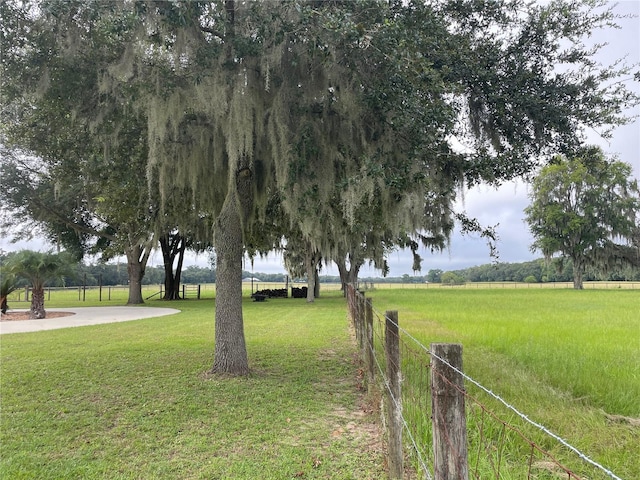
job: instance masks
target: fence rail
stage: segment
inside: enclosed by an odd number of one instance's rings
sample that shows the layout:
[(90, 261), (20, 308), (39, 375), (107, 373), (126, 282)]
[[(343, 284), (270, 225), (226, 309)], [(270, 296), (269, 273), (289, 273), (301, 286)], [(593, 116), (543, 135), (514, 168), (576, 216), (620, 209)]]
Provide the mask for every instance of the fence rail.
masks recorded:
[[(128, 296), (128, 285), (112, 285), (108, 286), (85, 286), (63, 287), (46, 287), (45, 292), (45, 300), (48, 301), (88, 302), (122, 302), (127, 300)], [(186, 293), (186, 298), (213, 298), (215, 295), (215, 284), (185, 284), (181, 286), (181, 292)], [(31, 299), (31, 287), (24, 287), (11, 293), (7, 299), (10, 304), (16, 303), (29, 302)], [(156, 299), (161, 298), (164, 291), (164, 285), (154, 285), (142, 285), (142, 294), (144, 299)]]
[(550, 430), (534, 421), (477, 381), (465, 374), (462, 368), (462, 347), (459, 345), (459, 357), (448, 353), (457, 350), (456, 346), (436, 344), (425, 346), (400, 326), (398, 312), (388, 311), (383, 314), (373, 308), (372, 300), (350, 285), (347, 291), (349, 312), (360, 349), (369, 392), (380, 390), (385, 398), (383, 405), (383, 423), (386, 433), (390, 479), (420, 478), (440, 480), (495, 479), (515, 478), (520, 479), (621, 480), (615, 473), (596, 462)]

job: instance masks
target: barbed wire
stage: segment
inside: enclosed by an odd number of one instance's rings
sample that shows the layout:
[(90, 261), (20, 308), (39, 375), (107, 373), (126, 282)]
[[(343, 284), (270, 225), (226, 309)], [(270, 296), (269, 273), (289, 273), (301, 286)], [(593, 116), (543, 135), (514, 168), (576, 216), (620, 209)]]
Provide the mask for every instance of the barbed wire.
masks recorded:
[(623, 480), (617, 476), (610, 470), (590, 458), (575, 447), (570, 444), (565, 440), (541, 424), (531, 419), (525, 414), (521, 412), (515, 407), (507, 402), (500, 396), (495, 393), (464, 373), (431, 351), (430, 355), (437, 359), (457, 373), (493, 398), (498, 401), (526, 422), (540, 430), (573, 452), (586, 462), (599, 469), (613, 479), (618, 480)]
[[(448, 385), (464, 395), (468, 399), (472, 400), (483, 412), (490, 416), (506, 428), (516, 433), (531, 446), (532, 452), (530, 456), (529, 469), (531, 468), (531, 460), (533, 456), (533, 452), (536, 450), (549, 458), (559, 467), (572, 478), (578, 479), (578, 476), (560, 463), (553, 455), (539, 447), (536, 443), (527, 438), (524, 433), (514, 426), (506, 422), (500, 418), (493, 412), (476, 398), (458, 385), (450, 381), (450, 379), (438, 372), (435, 372), (441, 380), (447, 383)], [(433, 357), (437, 358), (445, 363), (448, 363), (439, 358), (436, 354), (432, 354)], [(447, 364), (451, 369), (457, 370), (449, 364)]]
[[(429, 467), (424, 459), (421, 451), (404, 415), (402, 417), (403, 427), (407, 432), (412, 446), (418, 457), (418, 461), (424, 472), (427, 480), (432, 480), (433, 478), (430, 473)], [(373, 345), (369, 345), (369, 347), (372, 351), (375, 362), (379, 372), (384, 380), (384, 385), (387, 392), (397, 408), (401, 406), (400, 401), (396, 398), (391, 389), (389, 381), (376, 355), (375, 349)], [(381, 322), (380, 316), (376, 315), (380, 324)]]
[[(382, 323), (382, 318), (390, 322), (398, 329), (398, 333), (409, 339), (421, 350), (427, 355), (438, 360), (458, 374), (464, 379), (472, 384), (505, 407), (526, 423), (534, 427), (556, 441), (575, 454), (582, 460), (603, 473), (610, 478), (616, 480), (623, 480), (609, 469), (592, 459), (558, 435), (543, 425), (533, 420), (490, 389), (452, 365), (447, 361), (437, 355), (392, 319), (371, 306), (372, 311), (378, 320), (378, 324)], [(489, 415), (497, 421), (517, 434), (531, 446), (532, 452), (528, 462), (530, 469), (533, 456), (533, 451), (536, 450), (543, 454), (572, 478), (578, 478), (575, 474), (565, 467), (548, 452), (544, 450), (529, 439), (517, 428), (500, 419), (497, 415), (464, 390), (461, 390), (464, 395), (480, 407), (483, 412)], [(403, 414), (402, 421), (405, 429), (408, 433), (412, 446), (418, 457), (418, 462), (423, 469), (428, 479), (432, 478), (429, 472), (429, 468)], [(399, 406), (399, 400), (394, 397), (389, 387), (389, 381), (375, 354), (375, 345), (366, 346), (372, 350), (376, 365), (384, 380), (385, 388), (394, 402)]]

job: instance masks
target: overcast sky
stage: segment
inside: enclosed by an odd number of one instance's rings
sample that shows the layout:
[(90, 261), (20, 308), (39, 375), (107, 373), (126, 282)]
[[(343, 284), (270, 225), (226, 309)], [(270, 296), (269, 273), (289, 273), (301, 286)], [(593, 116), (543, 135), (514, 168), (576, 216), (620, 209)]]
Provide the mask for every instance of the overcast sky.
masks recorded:
[[(484, 225), (498, 225), (497, 230), (500, 239), (498, 244), (499, 260), (505, 262), (521, 262), (539, 258), (541, 254), (529, 252), (532, 239), (524, 222), (523, 209), (529, 204), (527, 184), (521, 181), (507, 183), (498, 189), (479, 187), (465, 192), (456, 210), (465, 210), (470, 217), (475, 217)], [(614, 11), (623, 15), (634, 15), (635, 18), (619, 19), (620, 29), (594, 33), (593, 42), (608, 42), (596, 58), (606, 64), (625, 55), (628, 64), (640, 64), (640, 0), (619, 1)], [(456, 232), (452, 237), (449, 250), (437, 255), (426, 251), (419, 252), (423, 258), (422, 274), (426, 274), (430, 269), (454, 270), (492, 262), (484, 240), (474, 236), (462, 236)], [(589, 133), (589, 142), (600, 145), (607, 155), (615, 155), (621, 160), (632, 165), (635, 178), (640, 179), (640, 122), (636, 118), (630, 125), (617, 128), (611, 140), (604, 140), (594, 132)], [(411, 255), (407, 252), (398, 251), (389, 255), (390, 276), (413, 275)], [(256, 259), (253, 268), (254, 272), (276, 273), (285, 272), (280, 254), (269, 254), (267, 259)], [(0, 238), (0, 250), (9, 251), (24, 248), (46, 250), (52, 247), (36, 242), (12, 244), (3, 234)], [(190, 255), (185, 262), (185, 266), (194, 265), (207, 266), (207, 257)], [(150, 265), (161, 265), (163, 260), (159, 251), (150, 258)], [(379, 272), (364, 266), (361, 271), (361, 276), (379, 276)], [(320, 274), (338, 275), (336, 266), (330, 265)], [(628, 88), (640, 93), (640, 83), (629, 81)], [(628, 112), (629, 116), (640, 116), (640, 107)], [(247, 261), (244, 270), (252, 270), (251, 264)]]
[[(497, 230), (500, 239), (498, 245), (499, 261), (514, 263), (527, 261), (542, 257), (539, 252), (532, 253), (529, 248), (533, 240), (524, 221), (524, 208), (529, 204), (527, 184), (521, 181), (508, 183), (497, 189), (486, 187), (478, 187), (464, 193), (464, 200), (458, 203), (457, 210), (465, 210), (469, 216), (477, 218), (483, 225), (498, 225)], [(622, 15), (634, 15), (635, 18), (619, 19), (620, 29), (598, 32), (593, 37), (593, 43), (607, 42), (597, 57), (603, 64), (609, 64), (614, 59), (627, 55), (627, 64), (640, 64), (640, 0), (619, 1), (614, 11)], [(420, 252), (423, 260), (421, 275), (425, 274), (431, 269), (454, 270), (492, 262), (485, 240), (475, 236), (462, 236), (456, 232), (452, 237), (449, 251), (432, 255), (427, 249)], [(629, 125), (617, 128), (611, 140), (605, 140), (594, 132), (589, 133), (589, 142), (600, 145), (604, 152), (632, 165), (635, 177), (640, 179), (640, 122), (636, 119)], [(390, 276), (413, 275), (411, 253), (399, 251), (389, 255)], [(280, 255), (271, 254), (267, 260), (256, 259), (253, 268), (255, 272), (284, 272)], [(360, 277), (379, 276), (379, 272), (363, 266)], [(628, 81), (628, 88), (640, 93), (640, 83)], [(323, 273), (337, 276), (337, 268), (330, 266)], [(629, 116), (640, 116), (640, 107), (628, 112)], [(251, 264), (247, 262), (246, 269), (251, 271)]]

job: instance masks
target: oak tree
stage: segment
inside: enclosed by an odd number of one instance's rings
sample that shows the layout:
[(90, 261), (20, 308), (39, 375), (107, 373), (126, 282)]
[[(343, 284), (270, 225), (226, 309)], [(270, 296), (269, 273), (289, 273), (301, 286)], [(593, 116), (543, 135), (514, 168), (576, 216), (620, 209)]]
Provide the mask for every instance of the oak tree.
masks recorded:
[(50, 90), (45, 76), (65, 65), (70, 73), (77, 58), (89, 58), (98, 82), (76, 81), (77, 98), (100, 99), (99, 108), (68, 104), (72, 117), (103, 128), (119, 126), (119, 117), (111, 115), (108, 107), (122, 104), (147, 120), (149, 184), (157, 185), (162, 205), (171, 198), (176, 189), (190, 192), (190, 213), (204, 212), (214, 218), (213, 241), (217, 256), (217, 284), (214, 372), (244, 374), (249, 370), (242, 320), (242, 260), (249, 233), (268, 223), (269, 200), (277, 197), (284, 221), (294, 225), (303, 242), (326, 258), (350, 256), (359, 264), (356, 248), (377, 262), (391, 246), (423, 241), (437, 248), (446, 243), (454, 215), (452, 205), (459, 188), (485, 181), (495, 184), (530, 172), (553, 153), (572, 153), (584, 127), (624, 124), (623, 109), (637, 100), (617, 79), (629, 69), (596, 65), (580, 38), (614, 20), (610, 12), (578, 0), (522, 4), (521, 0), (412, 2), (371, 0), (337, 1), (294, 0), (287, 2), (202, 1), (72, 2), (50, 0), (29, 12), (36, 22), (24, 36), (29, 63), (10, 56), (9, 71), (37, 79), (39, 92)]
[(550, 165), (543, 168), (533, 182), (530, 196), (532, 204), (525, 209), (526, 219), (534, 239), (532, 250), (540, 250), (548, 259), (559, 253), (573, 261), (573, 283), (575, 289), (583, 289), (583, 276), (588, 266), (607, 272), (617, 267), (640, 264), (640, 248), (632, 243), (637, 232), (640, 213), (640, 195), (637, 181), (631, 175), (631, 166), (623, 162), (607, 160), (600, 149), (593, 147), (584, 149), (581, 155), (569, 158), (562, 156), (555, 157)]

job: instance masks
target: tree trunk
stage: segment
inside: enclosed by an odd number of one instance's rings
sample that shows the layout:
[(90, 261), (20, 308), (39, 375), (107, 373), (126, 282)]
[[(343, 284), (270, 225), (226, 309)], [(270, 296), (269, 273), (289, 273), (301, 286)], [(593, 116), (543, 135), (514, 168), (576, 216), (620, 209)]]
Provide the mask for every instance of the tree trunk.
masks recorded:
[(251, 193), (251, 173), (249, 169), (240, 169), (236, 175), (236, 189), (230, 187), (221, 211), (215, 223), (214, 242), (217, 258), (215, 316), (215, 347), (212, 373), (227, 374), (238, 376), (249, 374), (249, 369), (243, 324), (242, 301), (243, 221), (252, 202)]
[(573, 261), (573, 288), (579, 290), (583, 289), (583, 275), (584, 267), (581, 261), (574, 258)]
[(334, 261), (338, 268), (341, 285), (341, 289), (343, 293), (343, 297), (347, 295), (347, 287), (348, 283), (347, 280), (347, 276), (346, 259), (338, 259)]
[(181, 246), (178, 253), (178, 261), (174, 277), (174, 298), (176, 299), (180, 298), (179, 292), (181, 281), (181, 272), (183, 267), (185, 248), (186, 250), (186, 242), (184, 238), (182, 240)]
[(45, 296), (45, 292), (43, 287), (34, 287), (32, 290), (32, 294), (30, 310), (30, 319), (42, 319), (46, 317), (46, 312), (44, 308)]
[(317, 284), (318, 276), (317, 267), (320, 261), (320, 257), (312, 248), (308, 243), (305, 254), (305, 268), (308, 280), (307, 291), (307, 303), (313, 303), (316, 297), (317, 288), (319, 288)]
[(346, 285), (352, 285), (356, 287), (359, 270), (362, 264), (358, 262), (354, 262), (350, 254), (350, 265), (348, 270), (346, 264), (346, 259), (335, 260), (336, 265), (338, 266), (339, 274), (341, 281), (342, 285), (342, 289), (346, 296)]
[(314, 294), (315, 298), (319, 298), (320, 296), (320, 285), (318, 268), (315, 268), (315, 272), (314, 273), (315, 279)]
[(308, 284), (307, 285), (307, 296), (306, 301), (309, 303), (313, 303), (315, 298), (314, 296), (315, 284), (315, 274), (314, 276), (315, 269), (313, 265), (313, 257), (308, 250), (305, 254), (305, 268), (307, 275)]
[(180, 300), (180, 284), (176, 280), (173, 274), (172, 267), (168, 267), (172, 270), (171, 271), (167, 270), (166, 264), (165, 268), (164, 291), (163, 300)]
[(349, 269), (347, 273), (347, 281), (349, 284), (356, 285), (358, 281), (359, 270), (361, 266), (361, 264), (352, 264)]
[(126, 249), (127, 267), (129, 286), (129, 294), (127, 304), (144, 304), (141, 291), (142, 280), (145, 270), (145, 265), (141, 262), (142, 253), (142, 249), (140, 245), (138, 245)]
[[(175, 300), (180, 299), (180, 281), (186, 243), (184, 237), (177, 235), (164, 234), (160, 239), (161, 251), (162, 251), (165, 276), (164, 284), (165, 286), (164, 300)], [(178, 262), (175, 273), (173, 271), (173, 266), (176, 256), (178, 257)]]

